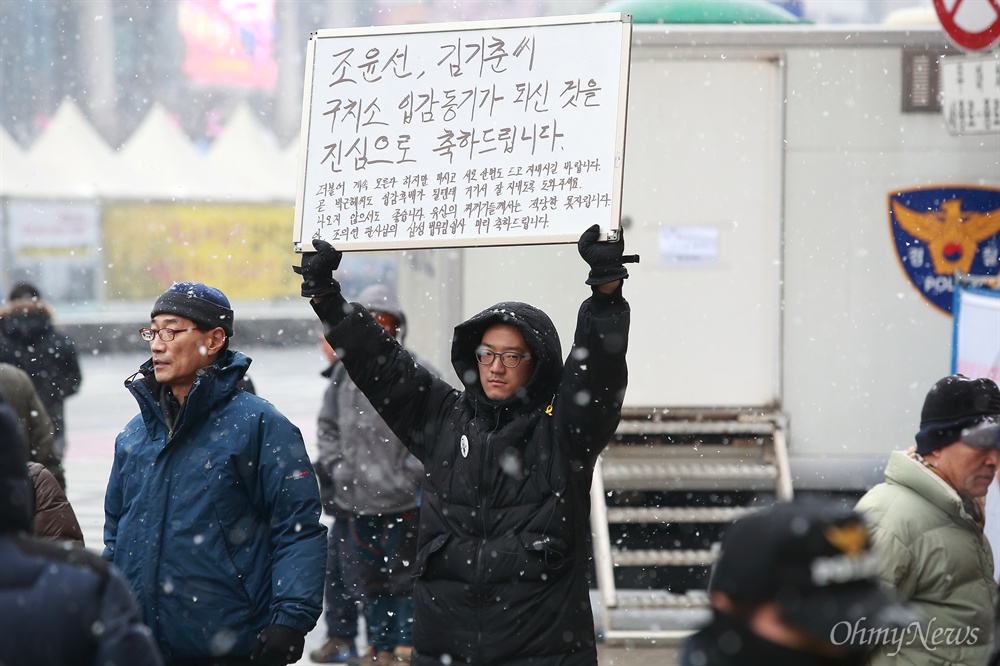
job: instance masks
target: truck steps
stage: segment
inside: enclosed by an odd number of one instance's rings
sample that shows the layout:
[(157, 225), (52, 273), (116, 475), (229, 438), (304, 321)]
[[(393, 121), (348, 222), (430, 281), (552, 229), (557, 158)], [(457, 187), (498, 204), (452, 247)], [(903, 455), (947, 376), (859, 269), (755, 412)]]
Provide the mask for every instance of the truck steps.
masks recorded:
[(601, 603), (599, 627), (605, 643), (680, 641), (695, 627), (695, 618), (703, 618), (708, 612), (707, 582), (721, 534), (734, 520), (777, 499), (791, 499), (792, 491), (785, 441), (785, 417), (776, 410), (697, 410), (625, 409), (619, 429), (597, 463), (591, 494), (595, 572)]
[(608, 507), (607, 512), (607, 519), (609, 523), (677, 523), (685, 522), (729, 523), (751, 511), (749, 507), (660, 507), (616, 508)]
[(633, 593), (619, 592), (619, 602), (627, 605), (632, 608), (643, 609), (672, 608), (674, 609), (705, 608), (708, 604), (707, 594), (703, 591), (697, 590), (682, 594), (675, 594), (663, 591), (653, 591), (645, 594), (632, 592)]
[(715, 556), (712, 550), (631, 550), (611, 549), (610, 553), (612, 564), (617, 567), (636, 566), (640, 567), (651, 566), (709, 566), (714, 562)]
[[(750, 459), (735, 459), (731, 461), (712, 460), (712, 452), (704, 452), (709, 459), (635, 460), (614, 460), (614, 452), (604, 460), (604, 487), (615, 490), (632, 489), (641, 490), (654, 487), (660, 484), (673, 490), (684, 489), (773, 489), (777, 476), (777, 469), (773, 462)], [(649, 451), (652, 455), (666, 457), (669, 453), (669, 447), (660, 447), (666, 451)]]

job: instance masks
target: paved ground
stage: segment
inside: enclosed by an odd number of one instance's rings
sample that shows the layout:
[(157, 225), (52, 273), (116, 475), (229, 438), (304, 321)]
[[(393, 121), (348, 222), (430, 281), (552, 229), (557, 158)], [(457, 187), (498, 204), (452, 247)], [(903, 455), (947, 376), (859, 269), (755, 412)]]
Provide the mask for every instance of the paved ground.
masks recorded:
[[(82, 364), (84, 381), (80, 392), (66, 403), (68, 444), (65, 462), (69, 497), (83, 529), (87, 546), (99, 553), (103, 545), (103, 498), (112, 459), (115, 434), (137, 411), (137, 406), (122, 384), (148, 356), (143, 348), (134, 353), (83, 357)], [(319, 348), (307, 347), (249, 349), (245, 351), (254, 359), (250, 372), (259, 394), (272, 402), (301, 429), (308, 445), (312, 447), (315, 440), (315, 420), (326, 381), (318, 374), (325, 366)], [(677, 648), (634, 644), (621, 646), (600, 645), (599, 660), (601, 666), (668, 666), (677, 663)], [(307, 637), (306, 652), (318, 648), (324, 641), (322, 618), (316, 629)], [(307, 656), (299, 664), (312, 664)]]

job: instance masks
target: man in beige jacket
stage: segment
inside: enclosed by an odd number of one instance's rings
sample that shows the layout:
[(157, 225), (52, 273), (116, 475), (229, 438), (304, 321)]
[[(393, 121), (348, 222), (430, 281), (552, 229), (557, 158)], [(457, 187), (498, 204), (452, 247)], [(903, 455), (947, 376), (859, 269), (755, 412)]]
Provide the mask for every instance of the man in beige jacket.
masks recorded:
[(872, 664), (979, 665), (987, 663), (993, 639), (993, 609), (996, 592), (991, 548), (983, 532), (983, 499), (1000, 463), (1000, 450), (961, 442), (962, 430), (1000, 416), (1000, 389), (993, 380), (951, 375), (937, 382), (925, 398), (915, 447), (891, 453), (885, 473), (886, 481), (870, 490), (856, 506), (869, 521), (875, 547), (883, 560), (882, 580), (925, 617), (896, 634), (881, 637), (872, 653)]
[[(962, 436), (963, 442), (977, 448), (992, 448), (1000, 450), (1000, 422), (988, 422), (963, 431)], [(994, 643), (992, 655), (987, 666), (1000, 666), (1000, 600), (998, 602), (994, 618)], [(997, 478), (1000, 482), (1000, 468), (998, 468)], [(1000, 586), (998, 586), (998, 597), (1000, 597)]]

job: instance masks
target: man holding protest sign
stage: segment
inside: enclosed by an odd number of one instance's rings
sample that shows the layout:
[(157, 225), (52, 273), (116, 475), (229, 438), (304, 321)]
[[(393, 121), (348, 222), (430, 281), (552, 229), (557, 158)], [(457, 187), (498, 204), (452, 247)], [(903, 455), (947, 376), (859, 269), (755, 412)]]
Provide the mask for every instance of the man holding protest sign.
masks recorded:
[(600, 243), (598, 224), (581, 234), (577, 249), (590, 266), (591, 296), (580, 307), (573, 348), (564, 365), (557, 331), (545, 312), (515, 301), (496, 304), (455, 327), (451, 361), (465, 388), (460, 392), (422, 367), (360, 305), (346, 302), (333, 275), (343, 255), (323, 240), (313, 240), (317, 253), (305, 256), (296, 271), (303, 276), (302, 295), (310, 301), (350, 376), (405, 445), (425, 466), (416, 566), (412, 664), (516, 662), (531, 659), (550, 664), (597, 664), (596, 644), (587, 578), (590, 490), (595, 462), (618, 425), (627, 379), (626, 358), (630, 311), (621, 291), (628, 274), (623, 264), (637, 257), (623, 257), (624, 242)]

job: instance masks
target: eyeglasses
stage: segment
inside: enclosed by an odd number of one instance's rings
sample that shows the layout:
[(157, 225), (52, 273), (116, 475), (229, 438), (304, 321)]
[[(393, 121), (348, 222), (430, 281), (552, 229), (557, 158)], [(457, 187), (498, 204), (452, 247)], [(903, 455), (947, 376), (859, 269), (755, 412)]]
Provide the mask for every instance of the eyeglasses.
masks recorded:
[(478, 347), (475, 352), (477, 360), (481, 365), (488, 366), (492, 365), (496, 357), (499, 357), (503, 366), (507, 368), (516, 368), (523, 359), (531, 359), (531, 354), (518, 354), (513, 352), (497, 353), (483, 347)]
[(160, 340), (167, 342), (172, 341), (176, 334), (195, 330), (195, 328), (179, 329), (162, 328), (155, 330), (148, 328), (142, 328), (138, 330), (142, 341), (150, 342), (154, 340), (154, 337), (159, 336)]

